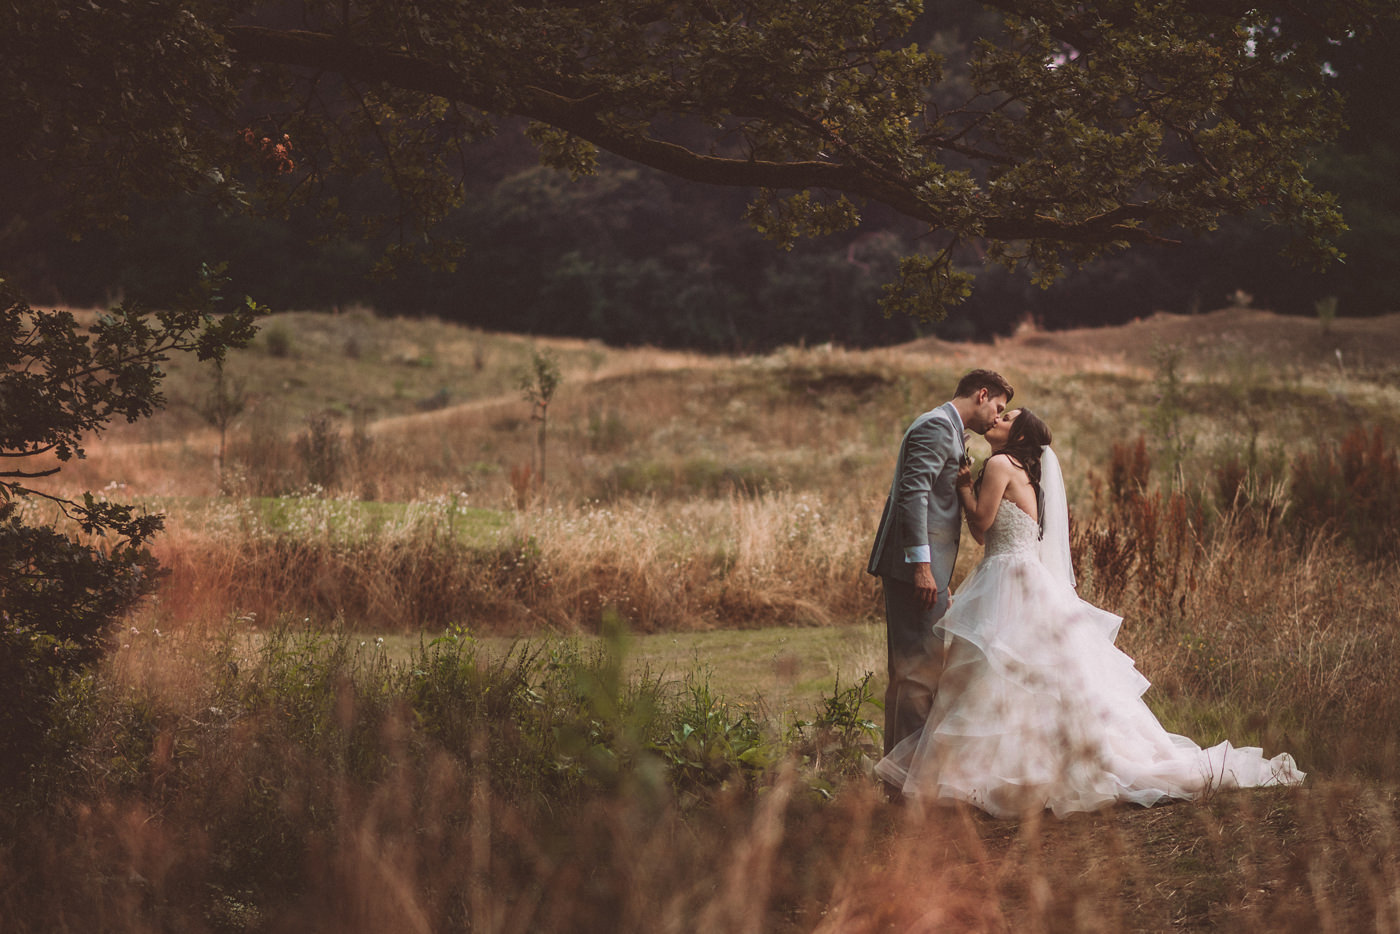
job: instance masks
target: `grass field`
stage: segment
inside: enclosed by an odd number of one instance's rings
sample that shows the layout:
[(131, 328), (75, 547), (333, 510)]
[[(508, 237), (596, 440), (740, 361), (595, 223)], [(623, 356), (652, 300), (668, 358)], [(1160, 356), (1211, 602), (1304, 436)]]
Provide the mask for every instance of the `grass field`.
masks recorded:
[[(11, 842), (0, 844), (0, 914), (13, 930), (716, 930), (723, 931), (1400, 930), (1400, 819), (1396, 799), (1400, 712), (1392, 665), (1400, 645), (1400, 576), (1385, 532), (1400, 506), (1400, 318), (1321, 322), (1232, 309), (1052, 335), (1029, 329), (989, 346), (924, 341), (885, 350), (798, 347), (759, 357), (710, 357), (515, 337), (360, 313), (276, 315), (225, 371), (243, 408), (224, 439), (198, 415), (212, 379), (185, 359), (170, 363), (165, 413), (105, 435), (53, 480), (55, 492), (91, 490), (167, 513), (156, 551), (169, 572), (158, 597), (122, 626), (119, 647), (94, 676), (72, 685), (52, 759), (29, 798), (6, 811)], [(1219, 794), (1206, 801), (1053, 820), (995, 821), (959, 809), (921, 814), (886, 806), (868, 779), (885, 657), (878, 587), (862, 570), (902, 430), (974, 365), (998, 367), (1051, 426), (1069, 482), (1081, 595), (1126, 618), (1119, 642), (1154, 683), (1146, 698), (1170, 728), (1206, 743), (1223, 739), (1293, 752), (1311, 776), (1303, 789)], [(537, 447), (540, 426), (515, 384), (535, 350), (556, 355), (565, 378), (549, 411), (543, 483)], [(965, 537), (955, 583), (981, 552)]]

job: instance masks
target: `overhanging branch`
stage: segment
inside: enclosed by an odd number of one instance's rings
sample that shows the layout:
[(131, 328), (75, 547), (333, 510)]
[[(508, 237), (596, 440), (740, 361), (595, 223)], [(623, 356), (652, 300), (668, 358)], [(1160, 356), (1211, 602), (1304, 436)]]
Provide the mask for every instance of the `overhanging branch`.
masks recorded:
[[(359, 45), (329, 34), (251, 26), (231, 26), (224, 33), (234, 54), (248, 61), (334, 72), (352, 80), (384, 84), (464, 103), (484, 112), (528, 118), (557, 127), (623, 158), (684, 179), (715, 186), (785, 190), (826, 189), (877, 202), (940, 230), (957, 225), (936, 206), (919, 199), (912, 188), (873, 175), (859, 166), (818, 160), (780, 161), (726, 158), (696, 152), (683, 146), (626, 129), (605, 119), (603, 103), (597, 95), (575, 96), (532, 84), (501, 93), (477, 84), (452, 69), (398, 51)], [(1066, 242), (1166, 242), (1162, 237), (1111, 213), (1079, 223), (1030, 214), (981, 217), (982, 236), (1000, 240), (1050, 239)], [(1137, 210), (1136, 220), (1147, 215)]]
[(56, 467), (39, 471), (0, 471), (0, 478), (36, 479), (55, 475), (61, 471), (62, 467)]

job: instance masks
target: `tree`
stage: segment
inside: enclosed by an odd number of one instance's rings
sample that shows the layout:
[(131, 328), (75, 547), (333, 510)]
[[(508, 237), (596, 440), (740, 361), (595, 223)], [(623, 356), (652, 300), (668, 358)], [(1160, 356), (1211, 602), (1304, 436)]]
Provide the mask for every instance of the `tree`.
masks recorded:
[(233, 422), (246, 409), (247, 395), (242, 381), (227, 376), (223, 359), (215, 360), (213, 381), (207, 396), (196, 405), (197, 412), (204, 420), (219, 431), (218, 464), (221, 491), (227, 491), (226, 457), (228, 432)]
[(532, 407), (532, 419), (539, 422), (536, 443), (537, 468), (536, 475), (542, 488), (546, 481), (547, 426), (548, 409), (562, 379), (557, 357), (550, 352), (536, 349), (532, 353), (530, 364), (519, 376), (518, 384), (524, 398)]
[[(230, 205), (261, 196), (273, 207), (336, 192), (323, 206), (338, 219), (349, 215), (354, 191), (335, 187), (336, 173), (379, 173), (401, 198), (401, 209), (385, 220), (400, 232), (388, 259), (413, 248), (462, 195), (459, 143), (489, 135), (502, 119), (526, 119), (545, 163), (583, 174), (594, 170), (598, 148), (690, 180), (757, 190), (748, 214), (753, 225), (779, 243), (849, 227), (878, 204), (924, 224), (927, 249), (904, 260), (885, 307), (930, 315), (967, 294), (968, 275), (957, 266), (959, 248), (970, 244), (1005, 264), (1030, 263), (1041, 282), (1104, 253), (1210, 231), (1222, 218), (1257, 215), (1291, 232), (1290, 253), (1320, 263), (1333, 257), (1342, 222), (1333, 197), (1314, 189), (1305, 171), (1311, 152), (1337, 133), (1336, 101), (1325, 80), (1329, 56), (1351, 41), (1393, 28), (1400, 13), (1390, 0), (1355, 0), (1305, 7), (1294, 0), (1169, 0), (1145, 5), (1129, 0), (996, 0), (982, 5), (1004, 16), (1002, 32), (958, 62), (911, 41), (929, 32), (917, 2), (890, 0), (794, 3), (789, 0), (544, 0), (280, 2), (104, 0), (91, 4), (10, 5), (0, 37), (0, 124), (18, 147), (20, 168), (66, 188), (73, 217), (119, 215), (116, 193), (206, 189)], [(95, 165), (114, 183), (88, 185)], [(933, 4), (929, 18), (968, 4)]]
[[(84, 440), (121, 416), (132, 422), (162, 405), (160, 364), (175, 352), (192, 352), (201, 360), (221, 361), (227, 348), (251, 341), (256, 307), (251, 301), (227, 302), (217, 293), (218, 277), (210, 274), (182, 306), (150, 314), (135, 305), (121, 305), (84, 330), (70, 312), (34, 310), (0, 280), (0, 464), (14, 464), (0, 471), (0, 682), (7, 690), (0, 716), (0, 785), (17, 779), (42, 741), (54, 690), (62, 678), (99, 658), (110, 639), (110, 623), (153, 589), (159, 570), (145, 543), (162, 528), (162, 517), (85, 494), (81, 502), (36, 488), (35, 481), (56, 475), (69, 460), (84, 457)], [(48, 524), (27, 522), (26, 507), (37, 501), (55, 507), (81, 530), (81, 537), (64, 535)]]

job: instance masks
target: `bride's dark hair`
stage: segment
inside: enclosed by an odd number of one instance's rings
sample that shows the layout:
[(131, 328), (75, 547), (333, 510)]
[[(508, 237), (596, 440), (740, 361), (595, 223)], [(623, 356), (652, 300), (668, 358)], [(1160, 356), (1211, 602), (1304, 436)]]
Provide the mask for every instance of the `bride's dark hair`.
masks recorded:
[[(1044, 527), (1044, 495), (1040, 484), (1042, 448), (1052, 443), (1052, 434), (1045, 422), (1028, 409), (1022, 408), (1012, 423), (1006, 445), (995, 454), (1007, 454), (1016, 465), (1025, 470), (1036, 495), (1038, 519), (1043, 533)], [(975, 486), (975, 491), (980, 492), (982, 474), (980, 471)], [(985, 462), (981, 471), (985, 472)]]

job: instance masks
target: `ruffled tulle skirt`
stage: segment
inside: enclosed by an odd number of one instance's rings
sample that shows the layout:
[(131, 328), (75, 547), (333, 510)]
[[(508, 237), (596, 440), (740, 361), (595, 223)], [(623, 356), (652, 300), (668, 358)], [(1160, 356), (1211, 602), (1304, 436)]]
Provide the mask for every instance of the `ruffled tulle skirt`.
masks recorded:
[(1049, 807), (1058, 816), (1126, 801), (1148, 806), (1164, 798), (1192, 798), (1213, 789), (1299, 783), (1304, 777), (1287, 753), (1266, 759), (1258, 747), (1234, 748), (1228, 741), (1207, 749), (1164, 729), (1141, 698), (1150, 683), (1113, 643), (1122, 619), (1081, 600), (1073, 588), (1059, 581), (1034, 557), (1012, 554), (986, 557), (963, 584), (932, 638), (948, 640), (946, 663), (925, 728), (903, 739), (877, 766), (876, 775), (912, 798), (927, 801), (965, 801), (1001, 817)]

